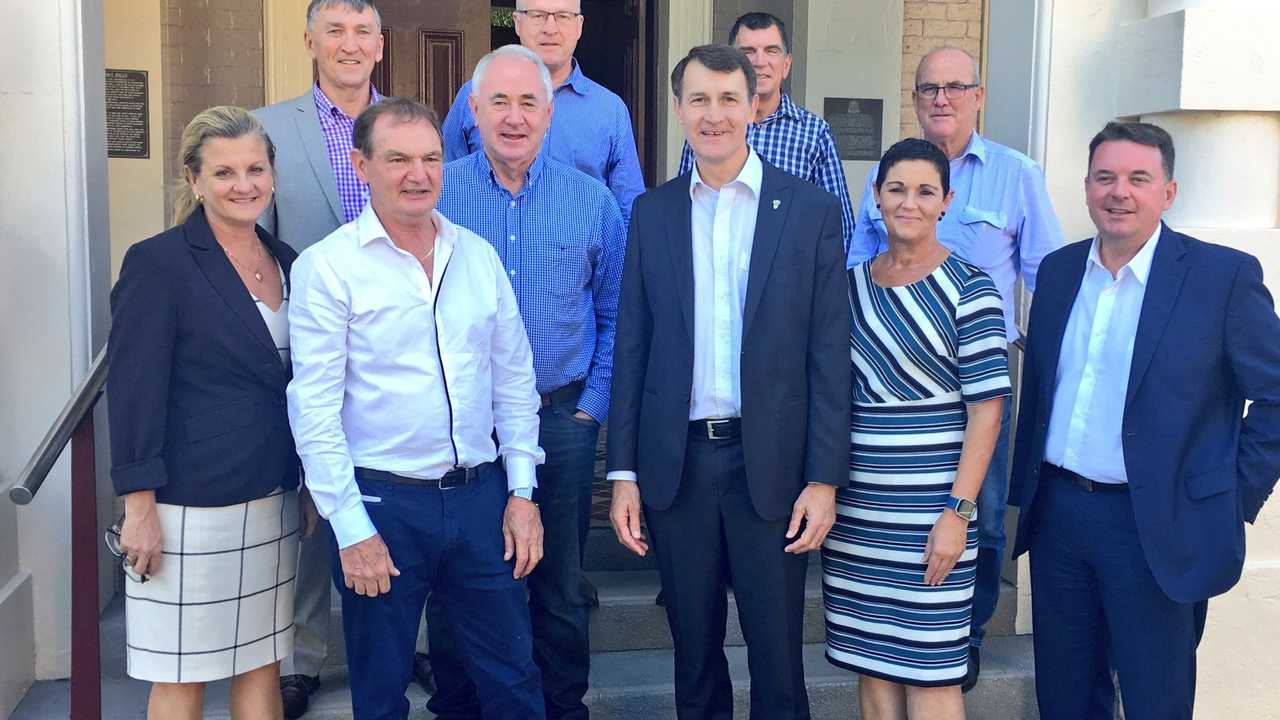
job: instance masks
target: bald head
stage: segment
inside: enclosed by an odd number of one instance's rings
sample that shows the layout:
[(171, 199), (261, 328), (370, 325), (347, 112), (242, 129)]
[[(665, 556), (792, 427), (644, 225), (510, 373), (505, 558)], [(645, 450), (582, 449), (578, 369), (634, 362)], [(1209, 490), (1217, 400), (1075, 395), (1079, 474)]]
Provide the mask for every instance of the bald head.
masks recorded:
[(958, 62), (967, 62), (971, 67), (971, 72), (966, 82), (971, 83), (977, 83), (980, 79), (980, 67), (977, 59), (961, 48), (948, 46), (933, 49), (922, 58), (916, 69), (915, 80), (916, 85), (921, 84), (922, 71), (932, 60), (946, 58)]

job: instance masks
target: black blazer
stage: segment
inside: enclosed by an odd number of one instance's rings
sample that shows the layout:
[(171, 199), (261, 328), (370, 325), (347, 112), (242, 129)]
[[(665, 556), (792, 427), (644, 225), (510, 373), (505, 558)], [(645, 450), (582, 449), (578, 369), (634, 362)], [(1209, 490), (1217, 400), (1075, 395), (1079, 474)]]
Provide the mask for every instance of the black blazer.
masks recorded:
[[(125, 256), (118, 281), (111, 294), (112, 322), (107, 351), (108, 374), (106, 383), (112, 454), (112, 479), (117, 495), (155, 488), (158, 502), (194, 506), (224, 506), (263, 497), (279, 486), (290, 490), (298, 485), (299, 466), (287, 418), (285, 391), (290, 375), (251, 296), (215, 240), (201, 206), (184, 223), (132, 246)], [(287, 275), (297, 253), (258, 227), (258, 233)]]
[[(1134, 342), (1123, 419), (1122, 447), (1139, 538), (1154, 578), (1167, 595), (1176, 602), (1192, 603), (1227, 591), (1239, 578), (1245, 551), (1244, 521), (1253, 522), (1280, 475), (1280, 322), (1257, 260), (1248, 254), (1191, 238), (1164, 226), (1154, 254)], [(1091, 243), (1088, 239), (1057, 250), (1042, 261), (1031, 312), (1009, 502), (1022, 508), (1014, 549), (1015, 556), (1027, 550), (1036, 513), (1031, 512), (1037, 493), (1064, 332), (1084, 274)], [(1245, 417), (1246, 399), (1253, 401)]]
[[(748, 485), (754, 508), (766, 520), (785, 518), (806, 482), (847, 485), (852, 377), (849, 344), (851, 321), (839, 202), (834, 196), (765, 162), (745, 302), (740, 376), (743, 443)], [(643, 503), (661, 511), (672, 505), (680, 485), (687, 437), (693, 373), (693, 282), (690, 174), (685, 174), (637, 198), (632, 214), (618, 318), (608, 438), (608, 470), (635, 470)]]

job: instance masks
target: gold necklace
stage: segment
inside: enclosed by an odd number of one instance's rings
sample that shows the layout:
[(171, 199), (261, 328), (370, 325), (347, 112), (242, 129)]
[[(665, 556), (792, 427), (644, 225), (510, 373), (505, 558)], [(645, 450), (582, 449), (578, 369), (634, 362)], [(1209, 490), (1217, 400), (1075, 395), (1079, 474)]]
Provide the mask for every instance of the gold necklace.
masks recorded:
[(425, 263), (432, 257), (435, 251), (436, 247), (434, 242), (432, 248), (427, 252), (419, 257), (420, 262)]
[(229, 258), (238, 266), (247, 272), (251, 272), (258, 283), (262, 283), (264, 279), (264, 275), (261, 271), (262, 260), (263, 258), (262, 245), (259, 241), (256, 245), (257, 255), (255, 265), (253, 269), (251, 269), (234, 256), (230, 249), (225, 246), (220, 244), (222, 248)]

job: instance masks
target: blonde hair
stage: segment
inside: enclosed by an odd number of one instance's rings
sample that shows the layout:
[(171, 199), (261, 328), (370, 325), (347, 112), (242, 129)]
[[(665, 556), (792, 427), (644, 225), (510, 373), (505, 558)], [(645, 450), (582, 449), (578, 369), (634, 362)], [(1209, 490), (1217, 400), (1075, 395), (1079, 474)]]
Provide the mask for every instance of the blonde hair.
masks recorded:
[(187, 179), (185, 171), (189, 170), (192, 176), (200, 176), (204, 148), (208, 140), (216, 138), (234, 139), (253, 134), (261, 138), (265, 144), (269, 161), (274, 171), (275, 148), (261, 123), (245, 109), (234, 106), (216, 106), (200, 112), (189, 122), (182, 133), (178, 158), (180, 170), (173, 191), (173, 225), (182, 224), (200, 204)]

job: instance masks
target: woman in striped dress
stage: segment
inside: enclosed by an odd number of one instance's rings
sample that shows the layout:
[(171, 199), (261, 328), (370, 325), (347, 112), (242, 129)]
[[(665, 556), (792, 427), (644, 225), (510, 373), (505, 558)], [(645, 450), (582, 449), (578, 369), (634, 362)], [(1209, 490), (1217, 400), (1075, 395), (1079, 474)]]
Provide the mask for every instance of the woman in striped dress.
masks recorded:
[(823, 568), (828, 660), (859, 673), (862, 718), (947, 720), (965, 717), (960, 685), (966, 676), (969, 628), (977, 548), (974, 504), (994, 447), (1005, 397), (1010, 394), (1001, 299), (992, 280), (978, 268), (955, 256), (937, 241), (935, 226), (950, 202), (949, 164), (942, 152), (928, 141), (912, 139), (894, 144), (880, 163), (874, 186), (888, 234), (888, 251), (850, 270), (854, 385), (849, 488), (839, 490), (836, 522), (823, 547)]

